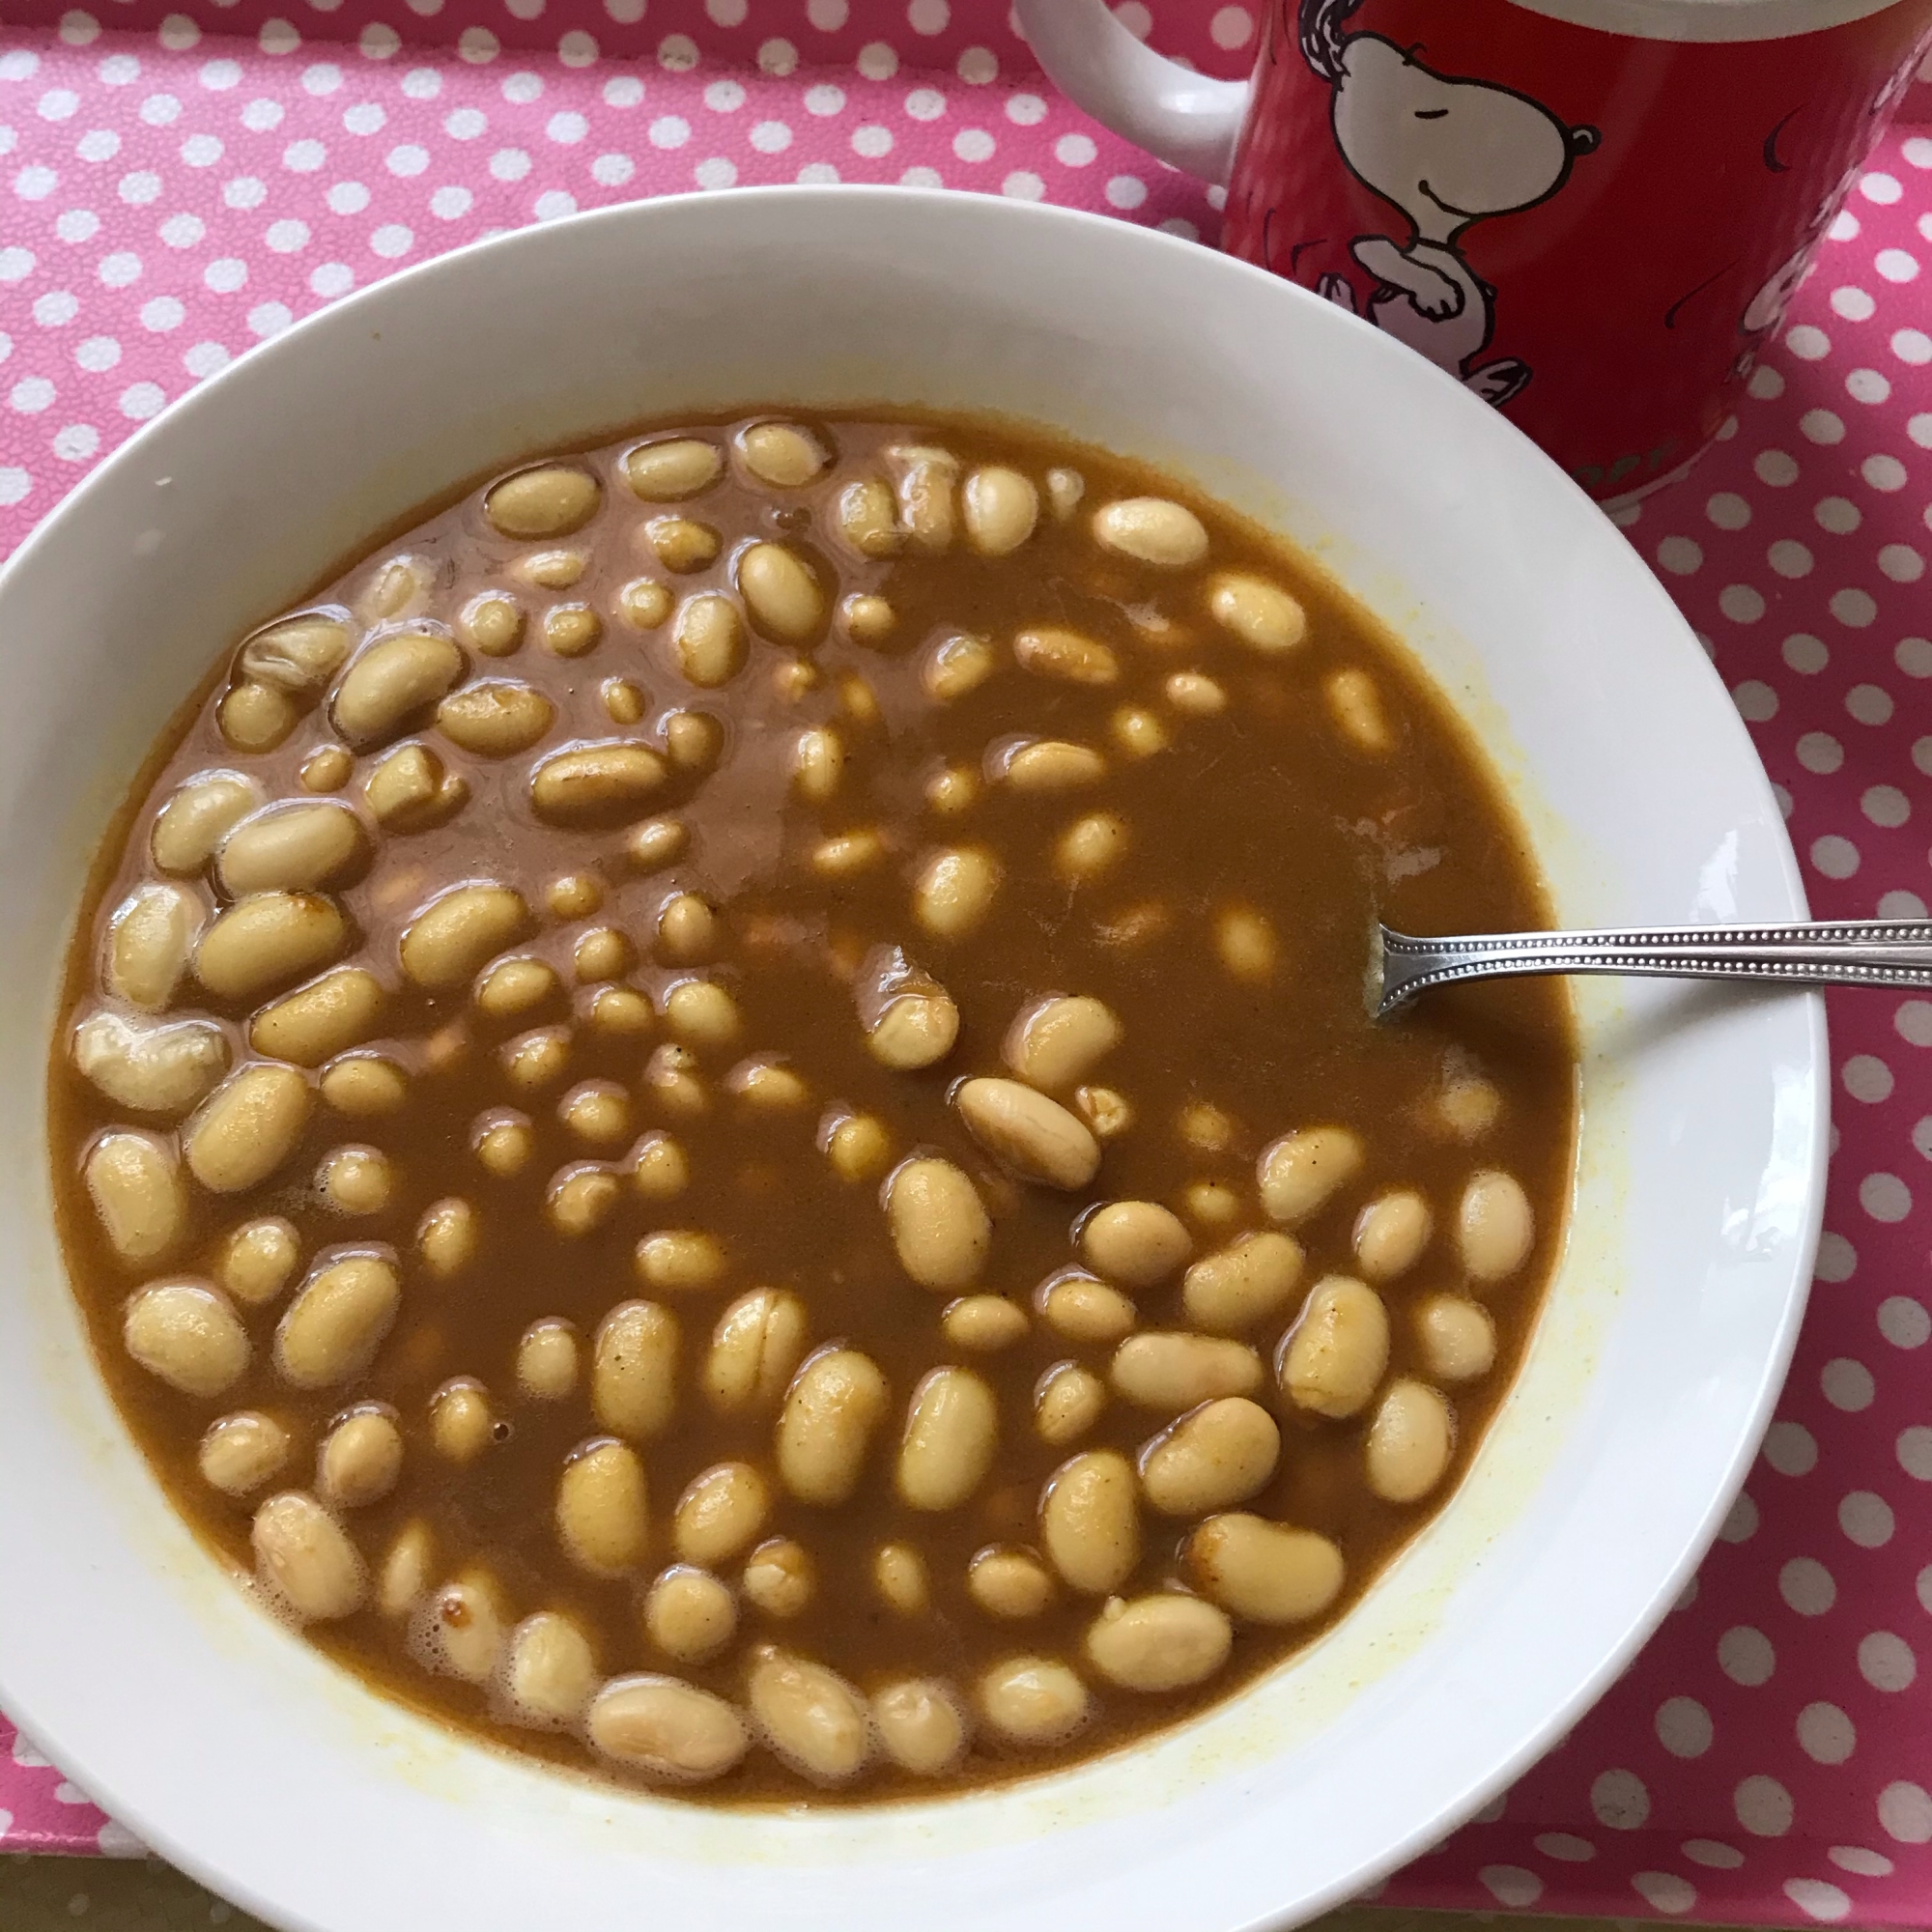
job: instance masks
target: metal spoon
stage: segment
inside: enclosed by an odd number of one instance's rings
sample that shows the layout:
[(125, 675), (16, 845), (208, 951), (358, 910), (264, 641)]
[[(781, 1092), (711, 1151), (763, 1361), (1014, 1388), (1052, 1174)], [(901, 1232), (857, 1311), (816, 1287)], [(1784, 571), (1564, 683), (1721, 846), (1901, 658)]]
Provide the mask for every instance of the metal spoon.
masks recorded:
[(1383, 1018), (1431, 987), (1476, 979), (1522, 975), (1606, 974), (1770, 982), (1792, 986), (1841, 984), (1932, 989), (1932, 920), (1889, 922), (1835, 922), (1763, 926), (1717, 925), (1573, 932), (1539, 932), (1421, 938), (1376, 926), (1365, 988), (1371, 1016)]

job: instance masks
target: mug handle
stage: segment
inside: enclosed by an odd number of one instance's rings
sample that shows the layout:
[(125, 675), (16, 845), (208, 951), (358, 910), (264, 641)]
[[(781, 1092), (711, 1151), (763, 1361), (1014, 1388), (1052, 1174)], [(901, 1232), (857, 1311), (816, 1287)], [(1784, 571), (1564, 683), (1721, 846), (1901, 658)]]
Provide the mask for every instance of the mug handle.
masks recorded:
[(1111, 13), (1104, 0), (1013, 0), (1025, 37), (1048, 76), (1078, 105), (1096, 120), (1171, 165), (1217, 185), (1226, 185), (1251, 93), (1250, 83), (1210, 79), (1159, 55), (1141, 43)]

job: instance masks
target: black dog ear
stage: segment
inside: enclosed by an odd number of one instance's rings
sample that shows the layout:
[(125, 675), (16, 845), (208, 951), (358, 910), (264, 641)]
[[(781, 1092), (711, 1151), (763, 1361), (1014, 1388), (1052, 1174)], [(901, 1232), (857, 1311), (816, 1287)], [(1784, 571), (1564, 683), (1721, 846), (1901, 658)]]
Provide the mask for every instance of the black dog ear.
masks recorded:
[(1602, 135), (1597, 128), (1589, 126), (1580, 126), (1569, 129), (1568, 136), (1571, 151), (1574, 156), (1582, 156), (1595, 152), (1601, 144)]

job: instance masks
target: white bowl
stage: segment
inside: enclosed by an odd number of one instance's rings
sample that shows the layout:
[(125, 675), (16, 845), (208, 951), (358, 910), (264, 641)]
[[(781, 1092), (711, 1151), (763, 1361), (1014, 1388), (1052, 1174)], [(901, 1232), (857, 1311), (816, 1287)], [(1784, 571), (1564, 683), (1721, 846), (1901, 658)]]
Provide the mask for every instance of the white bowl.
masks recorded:
[(43, 1116), (45, 1052), (80, 877), (151, 741), (226, 642), (415, 504), (490, 466), (668, 411), (738, 402), (904, 402), (1009, 412), (1177, 469), (1300, 540), (1400, 633), (1487, 741), (1530, 829), (1560, 917), (1570, 924), (1804, 917), (1798, 874), (1773, 796), (1726, 696), (1671, 603), (1608, 521), (1499, 416), (1387, 337), (1253, 268), (1136, 227), (977, 197), (801, 187), (623, 207), (482, 243), (378, 285), (255, 351), (145, 428), (40, 528), (0, 579), (0, 980), (10, 990), (0, 1081), (11, 1094), (0, 1173), (0, 1704), (127, 1824), (191, 1871), (272, 1921), (331, 1932), (526, 1932), (537, 1924), (784, 1924), (794, 1932), (1218, 1932), (1300, 1918), (1346, 1898), (1439, 1838), (1561, 1735), (1664, 1613), (1736, 1492), (1787, 1361), (1816, 1244), (1827, 1106), (1820, 1002), (1583, 982), (1582, 1135), (1570, 1244), (1522, 1373), (1459, 1495), (1330, 1636), (1236, 1699), (1145, 1746), (1026, 1784), (931, 1804), (755, 1816), (620, 1794), (501, 1756), (384, 1702), (260, 1613), (218, 1572), (165, 1503), (97, 1380), (54, 1245)]

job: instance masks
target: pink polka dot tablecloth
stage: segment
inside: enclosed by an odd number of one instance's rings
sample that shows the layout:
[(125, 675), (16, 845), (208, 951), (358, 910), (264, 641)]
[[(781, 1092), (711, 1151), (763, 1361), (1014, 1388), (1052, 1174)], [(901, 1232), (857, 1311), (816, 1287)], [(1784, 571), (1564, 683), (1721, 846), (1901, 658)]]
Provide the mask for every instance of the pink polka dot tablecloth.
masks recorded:
[[(1089, 123), (1043, 84), (999, 0), (114, 0), (98, 14), (14, 0), (0, 33), (0, 554), (9, 549), (136, 425), (263, 337), (389, 270), (498, 230), (649, 193), (788, 181), (904, 182), (1067, 203), (1213, 241), (1216, 198)], [(1837, 1133), (1818, 1286), (1791, 1378), (1757, 1466), (1699, 1577), (1632, 1669), (1561, 1747), (1473, 1823), (1386, 1886), (1386, 1902), (1753, 1922), (1932, 1925), (1932, 1001), (1851, 994), (1832, 1001)], [(1919, 85), (1856, 187), (1723, 440), (1690, 476), (1624, 520), (1712, 651), (1778, 786), (1819, 917), (1924, 917), (1932, 877), (1932, 85)], [(128, 1852), (135, 1843), (0, 1719), (0, 1846)], [(1128, 0), (1117, 14), (1164, 49), (1222, 74), (1244, 71), (1258, 32), (1254, 5)]]

